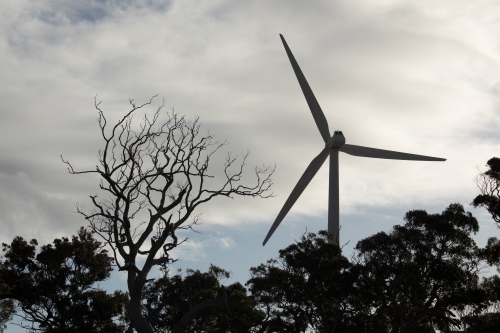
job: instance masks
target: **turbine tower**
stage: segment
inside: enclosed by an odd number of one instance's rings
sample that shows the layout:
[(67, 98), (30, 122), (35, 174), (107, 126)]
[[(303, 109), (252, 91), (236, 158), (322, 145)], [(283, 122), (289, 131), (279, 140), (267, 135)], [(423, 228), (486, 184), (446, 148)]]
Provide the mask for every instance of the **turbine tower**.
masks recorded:
[(342, 131), (337, 131), (331, 136), (326, 118), (323, 112), (283, 36), (279, 34), (308, 105), (325, 143), (325, 146), (318, 156), (313, 159), (301, 177), (288, 198), (270, 229), (263, 243), (264, 246), (297, 200), (329, 155), (330, 158), (329, 192), (328, 211), (328, 230), (333, 236), (333, 242), (339, 245), (339, 168), (338, 164), (339, 158), (339, 151), (355, 156), (385, 159), (422, 161), (444, 161), (447, 159), (412, 154), (386, 150), (348, 144), (345, 143), (345, 138)]

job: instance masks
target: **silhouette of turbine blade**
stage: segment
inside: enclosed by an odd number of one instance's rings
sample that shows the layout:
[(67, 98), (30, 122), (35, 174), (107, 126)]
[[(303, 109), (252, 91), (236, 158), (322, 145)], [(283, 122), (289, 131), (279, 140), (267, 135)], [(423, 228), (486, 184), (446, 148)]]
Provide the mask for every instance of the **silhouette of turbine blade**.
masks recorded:
[(300, 85), (309, 107), (319, 130), (323, 138), (325, 143), (329, 141), (331, 137), (330, 134), (328, 124), (325, 116), (321, 108), (303, 74), (291, 51), (286, 42), (283, 36), (280, 33), (280, 37), (282, 41), (292, 66)]
[(348, 144), (344, 144), (344, 145), (338, 149), (343, 152), (351, 155), (363, 157), (385, 159), (404, 160), (427, 161), (446, 161), (446, 159), (434, 157), (412, 154), (399, 152), (379, 149)]
[(279, 213), (275, 221), (271, 227), (263, 243), (263, 247), (264, 246), (287, 214), (307, 186), (328, 157), (330, 152), (326, 146), (318, 156), (314, 158), (305, 171), (292, 191), (290, 195)]

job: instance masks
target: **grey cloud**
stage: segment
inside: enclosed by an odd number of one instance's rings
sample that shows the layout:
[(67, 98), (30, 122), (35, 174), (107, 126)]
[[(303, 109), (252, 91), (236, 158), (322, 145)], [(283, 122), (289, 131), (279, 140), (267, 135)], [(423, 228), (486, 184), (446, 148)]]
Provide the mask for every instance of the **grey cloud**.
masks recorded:
[[(328, 171), (325, 165), (296, 203), (270, 247), (260, 247), (265, 233), (311, 159), (319, 153), (323, 144), (278, 36), (283, 33), (326, 115), (331, 129), (342, 128), (349, 143), (449, 158), (442, 164), (391, 162), (342, 155), (340, 163), (341, 222), (346, 239), (355, 240), (401, 222), (405, 210), (430, 207), (440, 212), (449, 202), (470, 202), (477, 192), (473, 180), (477, 165), (483, 165), (500, 150), (498, 93), (500, 36), (499, 10), (495, 2), (413, 0), (395, 1), (225, 1), (46, 1), (3, 0), (0, 21), (2, 72), (0, 80), (0, 207), (1, 241), (10, 241), (13, 236), (36, 237), (47, 243), (56, 237), (72, 235), (85, 221), (74, 212), (77, 201), (90, 207), (89, 195), (98, 194), (99, 179), (91, 175), (70, 176), (59, 158), (60, 153), (78, 169), (94, 169), (102, 142), (92, 101), (96, 92), (111, 125), (129, 109), (128, 97), (144, 102), (157, 92), (166, 99), (166, 111), (170, 105), (190, 119), (198, 114), (205, 130), (209, 130), (230, 144), (213, 159), (214, 173), (221, 168), (227, 150), (239, 153), (251, 149), (245, 180), (253, 181), (252, 166), (277, 163), (273, 190), (277, 197), (264, 200), (247, 198), (220, 198), (200, 207), (208, 231), (228, 230), (224, 233), (194, 237), (178, 253), (191, 268), (198, 262), (205, 271), (214, 256), (222, 267), (230, 256), (236, 270), (257, 251), (261, 256), (250, 265), (262, 263), (302, 234), (306, 226), (314, 231), (325, 227)], [(249, 267), (242, 268), (244, 281)]]
[[(189, 118), (199, 114), (205, 127), (231, 143), (226, 149), (238, 153), (250, 148), (249, 177), (253, 165), (276, 163), (275, 198), (267, 200), (215, 201), (201, 208), (209, 221), (233, 226), (251, 217), (253, 222), (269, 219), (280, 207), (309, 162), (320, 151), (322, 142), (277, 34), (283, 33), (310, 83), (330, 123), (330, 130), (340, 126), (350, 143), (438, 156), (443, 153), (453, 162), (466, 155), (474, 164), (482, 163), (499, 142), (493, 127), (478, 123), (476, 114), (482, 109), (487, 122), (498, 112), (495, 103), (496, 75), (495, 59), (476, 39), (499, 43), (481, 31), (471, 36), (446, 24), (455, 18), (428, 13), (423, 3), (407, 1), (396, 9), (394, 4), (311, 2), (239, 2), (223, 1), (202, 3), (187, 1), (170, 2), (165, 11), (154, 10), (155, 3), (140, 2), (141, 9), (135, 10), (130, 2), (68, 2), (46, 1), (34, 9), (24, 4), (26, 12), (44, 12), (46, 22), (28, 15), (2, 22), (4, 38), (16, 41), (21, 49), (2, 44), (0, 50), (5, 68), (0, 87), (2, 120), (0, 127), (3, 137), (16, 139), (0, 144), (4, 174), (14, 177), (20, 172), (25, 172), (42, 191), (56, 196), (71, 195), (74, 201), (86, 202), (88, 195), (95, 194), (98, 180), (84, 176), (68, 176), (58, 156), (62, 154), (80, 169), (93, 168), (97, 161), (96, 154), (102, 143), (95, 119), (92, 99), (97, 92), (111, 124), (128, 110), (127, 98), (144, 100), (157, 93), (166, 98), (167, 107), (173, 105)], [(398, 190), (413, 199), (426, 192), (419, 180), (420, 166), (387, 165), (379, 161), (358, 161), (342, 156), (341, 173), (347, 175), (342, 191), (350, 190), (349, 184), (364, 185), (367, 191), (343, 192), (342, 199), (354, 207), (376, 200), (376, 205), (388, 205), (399, 199), (400, 193), (389, 186), (392, 174), (400, 174), (406, 185)], [(321, 174), (297, 204), (297, 212), (320, 214), (326, 210), (326, 174)], [(433, 169), (435, 188), (446, 188), (451, 197), (459, 191), (446, 182), (449, 162), (440, 169)], [(457, 143), (467, 139), (466, 127), (475, 136), (488, 140), (489, 149), (477, 149), (478, 142), (458, 148)], [(467, 172), (466, 163), (454, 165), (457, 174)], [(225, 158), (223, 154), (214, 158), (214, 166), (219, 166)], [(480, 19), (463, 14), (463, 20), (474, 23)], [(41, 209), (55, 209), (53, 205), (40, 205)], [(433, 201), (432, 194), (426, 193), (426, 200)]]
[(0, 182), (2, 185), (0, 189), (0, 225), (2, 226), (1, 241), (5, 241), (9, 242), (16, 236), (21, 236), (26, 239), (36, 238), (43, 243), (51, 242), (55, 238), (74, 234), (79, 227), (86, 224), (84, 219), (78, 215), (74, 213), (75, 209), (73, 198), (68, 196), (55, 196), (49, 193), (44, 193), (43, 188), (33, 183), (26, 173), (20, 172), (13, 176), (5, 174), (0, 172)]
[(117, 11), (123, 11), (147, 9), (160, 12), (165, 12), (173, 4), (173, 0), (162, 1), (150, 0), (137, 1), (131, 0), (85, 0), (70, 2), (62, 0), (53, 0), (51, 1), (46, 1), (37, 14), (36, 17), (45, 22), (55, 25), (66, 24), (66, 23), (75, 24), (82, 22), (97, 23), (103, 20), (113, 17)]

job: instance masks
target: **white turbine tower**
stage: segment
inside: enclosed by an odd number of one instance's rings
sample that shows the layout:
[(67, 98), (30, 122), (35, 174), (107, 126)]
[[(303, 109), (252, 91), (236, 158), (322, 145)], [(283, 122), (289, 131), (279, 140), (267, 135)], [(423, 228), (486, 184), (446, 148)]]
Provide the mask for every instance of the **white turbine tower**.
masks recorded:
[(402, 160), (429, 161), (444, 161), (447, 159), (411, 154), (372, 148), (354, 145), (346, 144), (344, 134), (340, 131), (335, 131), (333, 136), (330, 136), (328, 124), (326, 119), (314, 95), (285, 40), (281, 33), (280, 36), (294, 71), (312, 114), (325, 143), (325, 146), (318, 156), (314, 158), (307, 168), (288, 198), (269, 231), (263, 243), (265, 245), (291, 208), (328, 157), (330, 156), (329, 192), (328, 215), (328, 230), (333, 236), (333, 242), (339, 245), (339, 173), (338, 160), (339, 151), (356, 156), (374, 158)]

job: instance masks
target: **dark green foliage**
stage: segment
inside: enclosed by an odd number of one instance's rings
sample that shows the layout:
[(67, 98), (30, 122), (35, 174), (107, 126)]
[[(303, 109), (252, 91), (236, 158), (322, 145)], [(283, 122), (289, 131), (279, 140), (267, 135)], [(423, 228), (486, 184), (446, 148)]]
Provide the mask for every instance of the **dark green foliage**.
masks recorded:
[[(254, 329), (260, 332), (378, 332), (448, 332), (459, 329), (466, 329), (472, 333), (495, 326), (498, 313), (484, 313), (500, 301), (500, 279), (496, 276), (481, 280), (478, 274), (487, 255), (490, 261), (498, 260), (489, 250), (479, 249), (470, 236), (480, 230), (477, 220), (459, 204), (453, 204), (440, 214), (430, 214), (421, 210), (410, 211), (406, 215), (404, 225), (395, 225), (391, 233), (380, 232), (357, 243), (353, 264), (343, 257), (339, 247), (327, 242), (328, 232), (322, 231), (317, 235), (311, 233), (306, 235), (298, 242), (279, 252), (279, 257), (251, 269), (251, 278), (247, 284), (260, 309), (266, 316), (264, 321)], [(498, 247), (498, 241), (490, 240), (490, 248)]]
[(354, 275), (349, 271), (350, 263), (342, 254), (338, 245), (328, 243), (329, 234), (325, 231), (321, 231), (318, 235), (311, 233), (303, 236), (299, 242), (279, 251), (279, 258), (270, 260), (265, 264), (251, 268), (251, 277), (247, 284), (252, 294), (258, 303), (258, 308), (266, 314), (266, 318), (260, 326), (260, 332), (305, 332), (308, 328), (320, 332), (341, 332), (354, 331), (352, 326), (360, 325), (350, 318), (354, 314), (352, 306), (355, 302), (357, 294)]
[(360, 269), (360, 288), (373, 296), (367, 300), (374, 311), (371, 317), (373, 327), (394, 332), (433, 332), (434, 328), (446, 332), (461, 325), (460, 319), (455, 317), (453, 311), (462, 311), (467, 307), (480, 311), (485, 308), (488, 300), (486, 291), (478, 285), (480, 261), (477, 247), (470, 235), (477, 232), (479, 228), (477, 220), (459, 204), (452, 204), (441, 214), (430, 214), (421, 210), (410, 211), (405, 215), (406, 225), (396, 225), (390, 235), (382, 232), (361, 241), (356, 245), (358, 265)]
[(0, 303), (0, 332), (4, 332), (2, 331), (7, 327), (6, 323), (12, 320), (13, 314), (15, 313), (14, 304), (12, 300), (1, 300)]
[(485, 207), (491, 215), (495, 222), (500, 224), (500, 158), (493, 157), (487, 163), (488, 170), (482, 173), (476, 178), (476, 182), (481, 192), (473, 201), (472, 204), (475, 207)]
[(489, 265), (494, 266), (492, 265), (500, 266), (500, 239), (499, 241), (496, 237), (492, 237), (490, 238), (489, 238), (485, 247), (480, 249), (479, 252), (480, 255)]
[[(488, 170), (478, 175), (476, 181), (481, 193), (473, 200), (472, 205), (475, 207), (484, 207), (491, 215), (493, 219), (500, 228), (500, 158), (493, 157), (487, 163)], [(496, 238), (490, 238), (488, 241), (487, 246), (483, 249), (481, 254), (490, 265), (500, 265), (500, 241)]]
[(500, 313), (496, 312), (497, 313), (488, 313), (474, 316), (470, 316), (464, 319), (464, 321), (469, 328), (464, 332), (471, 333), (496, 333), (500, 332)]
[[(215, 266), (211, 265), (208, 272), (203, 273), (198, 270), (188, 270), (185, 278), (178, 274), (170, 277), (166, 274), (162, 277), (148, 283), (144, 291), (145, 302), (143, 310), (156, 332), (172, 332), (186, 313), (195, 306), (209, 300), (221, 299), (223, 290), (219, 280), (229, 277), (229, 272)], [(251, 297), (247, 296), (246, 289), (238, 282), (224, 288), (228, 300), (219, 306), (204, 308), (188, 325), (187, 332), (249, 332), (250, 328), (262, 320), (262, 315), (255, 307), (256, 303)]]
[(500, 278), (497, 274), (486, 278), (484, 276), (480, 284), (480, 286), (488, 297), (484, 302), (483, 311), (473, 311), (463, 316), (462, 320), (467, 333), (477, 333), (500, 332)]
[(123, 325), (115, 323), (113, 319), (123, 314), (124, 306), (128, 299), (127, 294), (117, 291), (112, 295), (94, 287), (95, 283), (109, 278), (113, 259), (108, 256), (106, 250), (100, 250), (100, 243), (93, 239), (92, 234), (81, 227), (77, 236), (73, 236), (71, 241), (67, 238), (55, 239), (52, 244), (42, 246), (40, 252), (36, 254), (37, 239), (33, 239), (28, 243), (21, 237), (15, 237), (10, 245), (2, 243), (4, 254), (0, 271), (0, 280), (5, 288), (0, 291), (0, 298), (14, 301), (17, 306), (17, 315), (23, 319), (21, 326), (32, 330), (50, 333), (63, 332), (123, 332)]

